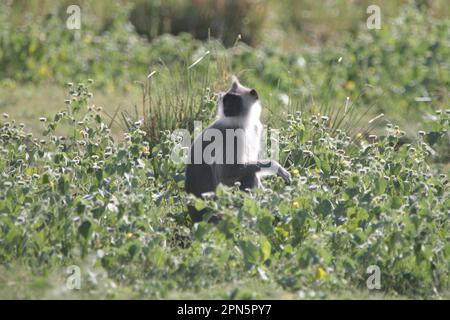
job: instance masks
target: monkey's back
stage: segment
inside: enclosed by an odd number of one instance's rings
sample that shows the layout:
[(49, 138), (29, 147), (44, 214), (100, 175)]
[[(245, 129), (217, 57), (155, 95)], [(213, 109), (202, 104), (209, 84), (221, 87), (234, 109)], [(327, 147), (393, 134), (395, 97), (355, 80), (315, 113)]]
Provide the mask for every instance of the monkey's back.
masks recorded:
[[(244, 125), (240, 122), (226, 121), (222, 120), (216, 121), (207, 128), (196, 138), (191, 146), (189, 154), (189, 162), (186, 167), (186, 180), (185, 187), (187, 192), (199, 196), (207, 192), (215, 192), (217, 185), (220, 183), (227, 185), (232, 185), (238, 180), (239, 176), (236, 176), (236, 164), (242, 164), (251, 161), (256, 161), (259, 152), (262, 129), (262, 124), (258, 121)], [(215, 159), (221, 159), (220, 163), (216, 161), (206, 164), (203, 153), (206, 147), (214, 142), (220, 151), (222, 156), (214, 154)], [(209, 140), (205, 141), (205, 133), (212, 128), (221, 134), (222, 139), (221, 143), (214, 140)], [(240, 143), (236, 135), (237, 130), (241, 130), (242, 140)], [(231, 157), (227, 158), (227, 152), (230, 147), (234, 151)], [(201, 155), (196, 154), (202, 158), (195, 160), (195, 150), (201, 151)], [(227, 130), (232, 130), (233, 136), (227, 136)], [(255, 182), (251, 178), (252, 182), (250, 186)], [(227, 162), (231, 160), (231, 163)]]
[[(190, 160), (186, 166), (186, 177), (185, 188), (187, 192), (199, 196), (207, 192), (215, 192), (216, 188), (219, 183), (229, 184), (233, 183), (232, 179), (227, 179), (226, 174), (227, 169), (225, 168), (232, 166), (226, 164), (226, 148), (227, 144), (226, 129), (238, 129), (238, 126), (232, 128), (226, 127), (220, 122), (216, 121), (207, 128), (202, 131), (200, 135), (196, 138), (191, 146), (189, 154), (189, 160)], [(218, 147), (222, 153), (223, 157), (221, 163), (207, 163), (203, 157), (205, 148), (210, 144), (214, 142), (214, 140), (209, 140), (205, 141), (205, 132), (211, 129), (218, 130), (222, 136), (222, 140)], [(234, 152), (234, 163), (237, 163), (237, 144), (233, 144)], [(195, 150), (202, 152), (196, 155), (202, 157), (199, 159), (195, 159)], [(216, 159), (218, 159), (218, 155), (214, 155)]]

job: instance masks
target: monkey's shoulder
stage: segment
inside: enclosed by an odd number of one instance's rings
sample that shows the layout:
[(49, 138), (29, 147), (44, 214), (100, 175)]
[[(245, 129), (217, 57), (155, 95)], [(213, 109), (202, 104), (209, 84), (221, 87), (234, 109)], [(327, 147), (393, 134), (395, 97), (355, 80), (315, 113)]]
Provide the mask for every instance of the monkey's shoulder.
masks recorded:
[(232, 118), (222, 118), (215, 121), (207, 128), (204, 130), (211, 129), (216, 129), (222, 131), (224, 131), (228, 129), (233, 130), (240, 130), (254, 132), (261, 132), (263, 128), (262, 124), (259, 120), (249, 121), (243, 121), (240, 117), (236, 117), (236, 119)]

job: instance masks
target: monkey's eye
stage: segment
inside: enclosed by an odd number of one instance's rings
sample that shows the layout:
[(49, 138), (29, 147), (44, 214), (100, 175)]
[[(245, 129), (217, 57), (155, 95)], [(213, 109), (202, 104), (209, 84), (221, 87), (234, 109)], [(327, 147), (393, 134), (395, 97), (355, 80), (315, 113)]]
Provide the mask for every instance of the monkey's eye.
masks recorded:
[(258, 99), (258, 92), (257, 94), (256, 90), (252, 89), (250, 92), (250, 95), (256, 99)]

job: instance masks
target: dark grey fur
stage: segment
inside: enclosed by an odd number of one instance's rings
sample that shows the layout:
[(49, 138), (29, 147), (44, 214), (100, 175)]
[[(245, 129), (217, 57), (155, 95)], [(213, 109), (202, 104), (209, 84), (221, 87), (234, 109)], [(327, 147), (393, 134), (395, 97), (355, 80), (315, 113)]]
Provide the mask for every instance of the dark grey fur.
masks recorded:
[[(186, 179), (185, 186), (187, 192), (199, 197), (207, 193), (214, 193), (219, 183), (230, 186), (239, 181), (241, 190), (262, 187), (258, 173), (262, 173), (269, 168), (271, 168), (270, 172), (281, 177), (289, 184), (291, 179), (289, 174), (279, 163), (274, 160), (257, 160), (240, 163), (237, 155), (241, 146), (235, 140), (233, 144), (234, 152), (234, 158), (232, 163), (226, 164), (226, 156), (227, 136), (226, 129), (243, 130), (250, 130), (249, 133), (255, 133), (255, 140), (260, 138), (258, 131), (260, 125), (259, 118), (259, 114), (253, 116), (251, 108), (258, 102), (258, 107), (260, 107), (256, 91), (242, 86), (236, 79), (230, 90), (223, 96), (219, 102), (219, 119), (212, 124), (201, 133), (202, 138), (208, 130), (214, 129), (219, 130), (222, 134), (223, 140), (222, 149), (223, 159), (222, 164), (216, 162), (211, 164), (206, 163), (202, 159), (200, 164), (195, 164), (194, 159), (194, 146), (198, 143), (202, 143), (201, 150), (203, 151), (212, 141), (206, 141), (197, 137), (191, 147), (190, 154), (190, 161), (186, 168)], [(190, 208), (191, 217), (193, 221), (200, 221), (204, 212), (198, 212), (194, 208)], [(258, 119), (248, 119), (257, 115)], [(257, 159), (257, 154), (251, 157)]]

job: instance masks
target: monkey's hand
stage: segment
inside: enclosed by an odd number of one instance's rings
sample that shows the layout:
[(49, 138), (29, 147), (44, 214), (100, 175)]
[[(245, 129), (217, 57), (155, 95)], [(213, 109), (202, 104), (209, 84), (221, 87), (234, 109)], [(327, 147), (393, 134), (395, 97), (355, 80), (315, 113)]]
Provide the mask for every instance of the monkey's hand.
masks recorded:
[(277, 171), (277, 176), (281, 177), (285, 182), (288, 185), (290, 185), (292, 180), (291, 175), (287, 170), (280, 166)]
[(260, 172), (270, 174), (275, 174), (280, 177), (284, 180), (286, 184), (290, 185), (291, 183), (291, 174), (278, 163), (277, 161), (273, 160), (259, 160), (257, 164), (258, 170), (255, 172)]

